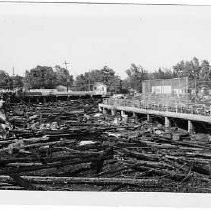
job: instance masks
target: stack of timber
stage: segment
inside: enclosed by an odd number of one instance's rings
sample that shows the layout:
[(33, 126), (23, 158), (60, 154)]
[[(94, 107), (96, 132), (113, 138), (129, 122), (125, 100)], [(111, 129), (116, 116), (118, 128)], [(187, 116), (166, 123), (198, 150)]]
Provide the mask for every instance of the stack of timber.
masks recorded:
[(211, 173), (211, 139), (209, 134), (190, 134), (183, 130), (175, 127), (169, 128), (165, 128), (157, 122), (150, 123), (130, 116), (127, 122), (123, 120), (118, 116), (106, 116), (99, 113), (97, 105), (100, 101), (91, 99), (85, 99), (72, 101), (40, 104), (14, 104), (10, 106), (11, 110), (9, 117), (10, 122), (14, 127), (9, 131), (7, 139), (0, 140), (0, 189), (31, 190), (62, 190), (109, 191), (155, 191), (178, 192), (211, 192), (211, 181), (210, 177)]

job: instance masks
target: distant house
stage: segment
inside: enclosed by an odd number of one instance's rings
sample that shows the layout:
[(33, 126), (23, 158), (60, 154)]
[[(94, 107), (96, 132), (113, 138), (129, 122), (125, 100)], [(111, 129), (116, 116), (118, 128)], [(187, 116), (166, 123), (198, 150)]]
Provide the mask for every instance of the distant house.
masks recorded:
[(129, 88), (128, 91), (130, 95), (133, 95), (137, 94), (137, 90), (133, 89), (134, 88)]
[(29, 89), (31, 90), (27, 91), (27, 94), (32, 95), (48, 95), (55, 92), (55, 89)]
[(96, 82), (93, 86), (93, 91), (98, 94), (107, 94), (107, 85), (104, 84), (100, 82)]

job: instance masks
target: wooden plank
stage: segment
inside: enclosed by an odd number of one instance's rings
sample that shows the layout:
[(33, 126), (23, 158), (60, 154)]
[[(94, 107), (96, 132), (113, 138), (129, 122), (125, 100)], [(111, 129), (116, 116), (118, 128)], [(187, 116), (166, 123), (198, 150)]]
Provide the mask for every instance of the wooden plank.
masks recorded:
[[(141, 179), (121, 178), (99, 178), (93, 177), (95, 178), (75, 177), (47, 177), (27, 176), (21, 176), (21, 178), (35, 184), (81, 184), (100, 184), (100, 185), (107, 184), (113, 185), (120, 184), (139, 185), (146, 187), (153, 187), (160, 186), (160, 184), (161, 184), (159, 180), (155, 178), (145, 179)], [(0, 182), (10, 182), (12, 181), (10, 177), (8, 176), (0, 176)]]

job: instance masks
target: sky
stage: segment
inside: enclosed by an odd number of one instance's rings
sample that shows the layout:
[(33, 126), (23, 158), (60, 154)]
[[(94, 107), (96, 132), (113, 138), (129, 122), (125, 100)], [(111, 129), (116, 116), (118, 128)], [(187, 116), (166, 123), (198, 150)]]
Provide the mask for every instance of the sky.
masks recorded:
[(71, 74), (77, 75), (93, 69), (99, 69), (106, 65), (115, 70), (117, 74), (123, 78), (126, 77), (125, 70), (129, 68), (131, 63), (141, 65), (147, 70), (152, 72), (160, 67), (170, 68), (182, 59), (189, 60), (195, 56), (201, 60), (206, 59), (211, 62), (211, 7), (165, 6), (93, 5), (51, 4), (13, 4), (0, 4), (0, 69), (4, 70), (11, 75), (13, 66), (16, 72), (14, 73), (23, 76), (26, 70), (30, 70), (38, 65), (52, 66), (59, 65), (64, 66), (65, 61), (69, 62), (68, 68)]

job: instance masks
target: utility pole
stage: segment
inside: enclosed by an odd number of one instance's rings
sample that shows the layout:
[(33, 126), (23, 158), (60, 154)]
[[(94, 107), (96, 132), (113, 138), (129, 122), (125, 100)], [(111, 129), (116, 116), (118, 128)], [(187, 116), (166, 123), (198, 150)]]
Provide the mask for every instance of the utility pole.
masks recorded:
[[(68, 74), (66, 74), (66, 81), (67, 93), (68, 91), (68, 85), (69, 81)], [(66, 61), (64, 62), (66, 70), (68, 71), (68, 66), (66, 65), (71, 64), (66, 62)]]
[(91, 86), (90, 81), (90, 69), (89, 72), (89, 79), (88, 77), (89, 81), (89, 91), (91, 91), (91, 89), (90, 84)]
[(15, 72), (14, 65), (12, 69), (13, 71), (13, 77), (12, 81), (13, 89), (14, 91), (14, 82)]
[(178, 87), (179, 91), (178, 93), (179, 97), (179, 107), (181, 105), (180, 102), (181, 102), (180, 97), (180, 85), (181, 87), (180, 82), (180, 76), (182, 76), (182, 71), (180, 71), (182, 70), (178, 71), (178, 76), (179, 82), (178, 80), (179, 84), (179, 89)]
[(194, 74), (194, 79), (195, 93), (195, 104), (196, 106), (197, 94), (197, 86), (196, 75), (196, 71)]
[(13, 76), (15, 76), (15, 72), (14, 67), (13, 65)]

